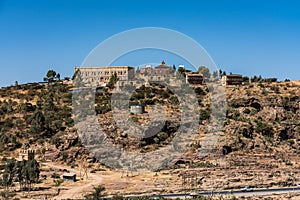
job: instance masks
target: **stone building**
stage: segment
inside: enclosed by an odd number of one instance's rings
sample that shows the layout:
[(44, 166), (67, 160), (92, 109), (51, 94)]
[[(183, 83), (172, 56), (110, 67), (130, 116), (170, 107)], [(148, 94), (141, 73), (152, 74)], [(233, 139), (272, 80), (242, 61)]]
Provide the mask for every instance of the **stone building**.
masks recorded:
[(64, 181), (67, 182), (76, 182), (76, 174), (74, 173), (66, 173), (62, 175)]
[(199, 73), (186, 73), (186, 83), (188, 83), (194, 85), (203, 84), (203, 75)]
[(140, 105), (131, 105), (130, 108), (130, 112), (134, 114), (140, 114), (144, 113), (145, 109), (144, 106)]
[(86, 83), (91, 83), (97, 85), (105, 84), (109, 83), (109, 81), (112, 75), (116, 74), (119, 79), (120, 80), (124, 80), (124, 81), (132, 79), (134, 77), (135, 71), (134, 67), (126, 66), (104, 66), (102, 67), (75, 67), (75, 73), (76, 75), (79, 71), (80, 72), (80, 76), (83, 82)]
[(35, 156), (35, 151), (30, 149), (21, 149), (19, 153), (19, 159), (20, 161), (25, 160), (33, 160)]
[(140, 69), (138, 73), (141, 75), (148, 76), (162, 76), (162, 77), (166, 76), (170, 76), (174, 74), (175, 70), (174, 71), (173, 67), (166, 65), (167, 64), (163, 61), (162, 60), (161, 64), (153, 68), (151, 67), (153, 66), (148, 65), (145, 67)]
[(242, 85), (243, 81), (243, 79), (242, 75), (238, 74), (229, 74), (231, 75), (226, 75), (222, 76), (222, 77), (221, 81), (223, 86), (232, 85)]

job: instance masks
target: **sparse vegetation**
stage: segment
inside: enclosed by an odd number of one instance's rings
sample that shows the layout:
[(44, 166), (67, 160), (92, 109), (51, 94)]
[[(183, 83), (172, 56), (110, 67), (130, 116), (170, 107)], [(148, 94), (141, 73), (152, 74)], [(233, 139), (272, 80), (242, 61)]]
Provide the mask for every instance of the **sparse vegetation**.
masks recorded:
[[(288, 169), (298, 169), (299, 165), (295, 158), (299, 153), (299, 139), (297, 135), (299, 131), (299, 90), (292, 81), (281, 83), (274, 79), (264, 79), (257, 75), (251, 84), (227, 89), (227, 108), (219, 108), (227, 110), (224, 130), (213, 130), (222, 133), (222, 137), (211, 154), (202, 161), (197, 161), (197, 154), (204, 146), (202, 142), (203, 136), (208, 132), (207, 127), (211, 123), (212, 130), (215, 124), (212, 115), (214, 111), (210, 104), (210, 94), (205, 86), (194, 88), (199, 104), (199, 108), (181, 107), (178, 97), (170, 91), (167, 87), (156, 84), (152, 84), (138, 88), (132, 93), (129, 104), (136, 104), (145, 105), (146, 113), (137, 115), (128, 115), (138, 125), (147, 126), (152, 109), (160, 109), (168, 114), (169, 119), (153, 135), (148, 136), (146, 131), (144, 138), (133, 138), (129, 129), (122, 130), (112, 123), (111, 101), (112, 88), (107, 87), (95, 93), (95, 111), (108, 139), (116, 145), (129, 151), (147, 153), (169, 144), (180, 127), (182, 122), (180, 116), (183, 109), (199, 109), (199, 127), (191, 134), (195, 135), (195, 142), (189, 146), (188, 152), (182, 155), (182, 163), (175, 166), (179, 173), (187, 167), (200, 171), (204, 168), (210, 176), (220, 169), (220, 175), (224, 170), (224, 166), (229, 169), (236, 166), (245, 167), (249, 166), (256, 170), (261, 166), (266, 171), (272, 171), (272, 175), (268, 174), (269, 182), (261, 187), (284, 184), (291, 185), (292, 180), (285, 180), (280, 183), (275, 182), (277, 176), (274, 170), (279, 169), (283, 166)], [(16, 155), (21, 148), (25, 149), (34, 146), (38, 147), (37, 155), (45, 161), (50, 160), (62, 163), (77, 170), (79, 161), (89, 156), (74, 128), (74, 116), (72, 116), (72, 95), (68, 90), (73, 86), (64, 84), (55, 71), (49, 71), (45, 78), (46, 83), (37, 83), (11, 86), (0, 90), (0, 150), (6, 155)], [(24, 162), (20, 164), (10, 159), (3, 159), (2, 163), (6, 163), (1, 179), (1, 186), (8, 192), (18, 181), (22, 190), (32, 190), (34, 184), (39, 183), (39, 166), (37, 162)], [(59, 174), (53, 172), (49, 173), (51, 185), (59, 186), (64, 183)], [(104, 187), (95, 187), (93, 192), (85, 197), (92, 200), (94, 195), (103, 196)], [(255, 160), (263, 160), (264, 156), (277, 163), (260, 163)], [(175, 181), (170, 178), (163, 187), (171, 186)], [(210, 184), (207, 180), (201, 181), (201, 187)], [(227, 184), (239, 183), (238, 177)], [(89, 165), (94, 165), (95, 159), (89, 158)], [(213, 77), (216, 77), (223, 72), (213, 72)], [(284, 152), (287, 156), (279, 156), (277, 152)], [(220, 160), (225, 163), (219, 164), (211, 159)], [(94, 167), (89, 173), (98, 174)], [(242, 176), (254, 178), (245, 172)], [(251, 156), (263, 156), (258, 158), (251, 160)], [(112, 83), (116, 81), (117, 77), (112, 78)], [(219, 158), (213, 157), (216, 151)], [(235, 187), (226, 185), (227, 189)], [(2, 196), (8, 198), (4, 191)], [(116, 195), (115, 199), (122, 198)], [(174, 179), (174, 174), (170, 175)]]

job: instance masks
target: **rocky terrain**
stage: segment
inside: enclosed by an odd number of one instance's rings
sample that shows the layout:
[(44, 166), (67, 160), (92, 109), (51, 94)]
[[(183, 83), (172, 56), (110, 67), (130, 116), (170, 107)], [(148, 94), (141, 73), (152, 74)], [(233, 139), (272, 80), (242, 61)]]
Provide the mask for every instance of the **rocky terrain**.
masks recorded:
[[(229, 190), (239, 188), (247, 185), (258, 188), (295, 186), (300, 180), (299, 144), (300, 122), (300, 81), (274, 82), (260, 82), (226, 88), (226, 116), (223, 129), (216, 132), (219, 136), (218, 140), (211, 151), (203, 157), (199, 158), (199, 153), (204, 146), (203, 141), (208, 131), (211, 120), (211, 95), (205, 85), (194, 88), (199, 104), (198, 110), (199, 114), (198, 127), (193, 131), (194, 139), (187, 151), (175, 162), (164, 169), (151, 173), (143, 173), (131, 171), (115, 171), (104, 165), (99, 165), (94, 157), (85, 147), (74, 126), (74, 117), (72, 113), (72, 94), (68, 90), (73, 86), (60, 81), (50, 83), (18, 85), (0, 89), (0, 130), (1, 166), (10, 157), (19, 158), (20, 149), (36, 149), (36, 159), (41, 162), (49, 162), (68, 167), (78, 171), (84, 166), (91, 172), (103, 177), (103, 184), (109, 194), (120, 194), (170, 192), (179, 192), (183, 189), (190, 190), (209, 191), (213, 189), (220, 190)], [(157, 126), (161, 126), (157, 134), (147, 137), (133, 137), (134, 129), (123, 130), (117, 125), (109, 102), (113, 91), (107, 87), (95, 94), (95, 111), (103, 132), (107, 135), (107, 139), (119, 147), (130, 152), (152, 152), (169, 144), (172, 140), (181, 123), (180, 117), (182, 110), (177, 97), (166, 88), (158, 85), (153, 85), (140, 88), (130, 97), (130, 104), (144, 104), (146, 113), (140, 114), (129, 114), (128, 120), (144, 128), (148, 127), (151, 121)], [(49, 179), (42, 181), (46, 186), (53, 189), (53, 183)], [(158, 124), (162, 117), (166, 118), (166, 123)], [(119, 179), (124, 173), (128, 175), (126, 179)], [(62, 186), (68, 187), (70, 183), (62, 183)], [(52, 174), (51, 169), (48, 173), (48, 177)], [(74, 185), (84, 184), (80, 181)], [(148, 187), (138, 187), (142, 184)]]

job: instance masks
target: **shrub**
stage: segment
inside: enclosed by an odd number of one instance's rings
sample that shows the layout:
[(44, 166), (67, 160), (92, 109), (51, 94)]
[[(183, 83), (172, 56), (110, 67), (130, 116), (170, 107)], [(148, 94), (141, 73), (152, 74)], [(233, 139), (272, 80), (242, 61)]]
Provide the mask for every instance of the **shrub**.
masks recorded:
[(133, 123), (134, 122), (138, 122), (138, 117), (136, 116), (132, 116)]
[(59, 154), (62, 158), (63, 161), (66, 161), (68, 157), (68, 153), (65, 151), (60, 152)]
[(272, 127), (265, 123), (263, 123), (259, 120), (258, 122), (257, 120), (257, 126), (256, 130), (259, 134), (260, 133), (265, 136), (271, 137), (273, 136), (273, 132)]
[(243, 113), (248, 114), (250, 114), (251, 110), (247, 108), (243, 111)]
[(60, 178), (60, 175), (56, 173), (52, 173), (54, 174), (51, 174), (51, 178), (58, 179)]
[(159, 139), (163, 141), (164, 140), (165, 140), (170, 136), (165, 132), (159, 132), (157, 135)]
[(253, 116), (257, 114), (258, 112), (258, 110), (256, 109), (252, 109), (250, 113), (251, 116)]
[(175, 96), (171, 96), (169, 99), (171, 103), (175, 105), (179, 105), (179, 101), (177, 97)]
[(289, 139), (287, 142), (291, 145), (295, 144), (295, 141), (293, 139)]
[(63, 183), (63, 179), (57, 179), (59, 180), (54, 180), (54, 186), (58, 187), (59, 186)]
[(205, 95), (206, 93), (202, 88), (198, 87), (196, 88), (195, 89), (195, 93), (199, 95)]
[(199, 115), (200, 120), (209, 120), (210, 118), (210, 112), (207, 110), (200, 110), (200, 117)]
[(262, 93), (265, 97), (266, 96), (268, 95), (268, 92), (264, 89), (263, 88)]
[(72, 127), (74, 125), (74, 121), (70, 116), (68, 119), (67, 117), (66, 124), (68, 127)]
[(158, 137), (156, 137), (152, 140), (157, 144), (160, 142), (160, 141)]

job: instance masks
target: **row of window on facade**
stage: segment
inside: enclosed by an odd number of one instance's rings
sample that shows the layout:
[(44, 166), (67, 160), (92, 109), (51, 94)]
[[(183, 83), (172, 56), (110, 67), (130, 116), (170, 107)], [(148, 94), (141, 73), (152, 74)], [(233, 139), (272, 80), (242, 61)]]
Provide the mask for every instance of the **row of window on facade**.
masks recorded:
[[(75, 70), (79, 69), (83, 73), (84, 77), (82, 77), (84, 82), (101, 82), (108, 83), (112, 74), (116, 73), (119, 79), (124, 81), (129, 80), (133, 77), (135, 72), (133, 67), (125, 66), (120, 66), (116, 67), (113, 66), (109, 67), (101, 67), (90, 69), (92, 68), (75, 68)], [(166, 76), (174, 75), (174, 68), (166, 65), (164, 61), (160, 65), (154, 68), (148, 66), (137, 71), (137, 75), (138, 74), (150, 77), (155, 76), (163, 77), (155, 79), (163, 81)], [(232, 74), (223, 76), (221, 80), (222, 85), (241, 85), (243, 81), (242, 75), (236, 74)], [(186, 70), (186, 83), (193, 84), (203, 84), (204, 80), (203, 75), (199, 73), (193, 72)], [(123, 67), (125, 69), (119, 69)], [(93, 71), (87, 71), (91, 69)]]
[(108, 75), (106, 76), (113, 75), (115, 73), (120, 76), (125, 75), (128, 73), (125, 71), (107, 71), (91, 72), (85, 71), (85, 72), (81, 74), (84, 76), (95, 76), (99, 75), (97, 76), (104, 75)]

